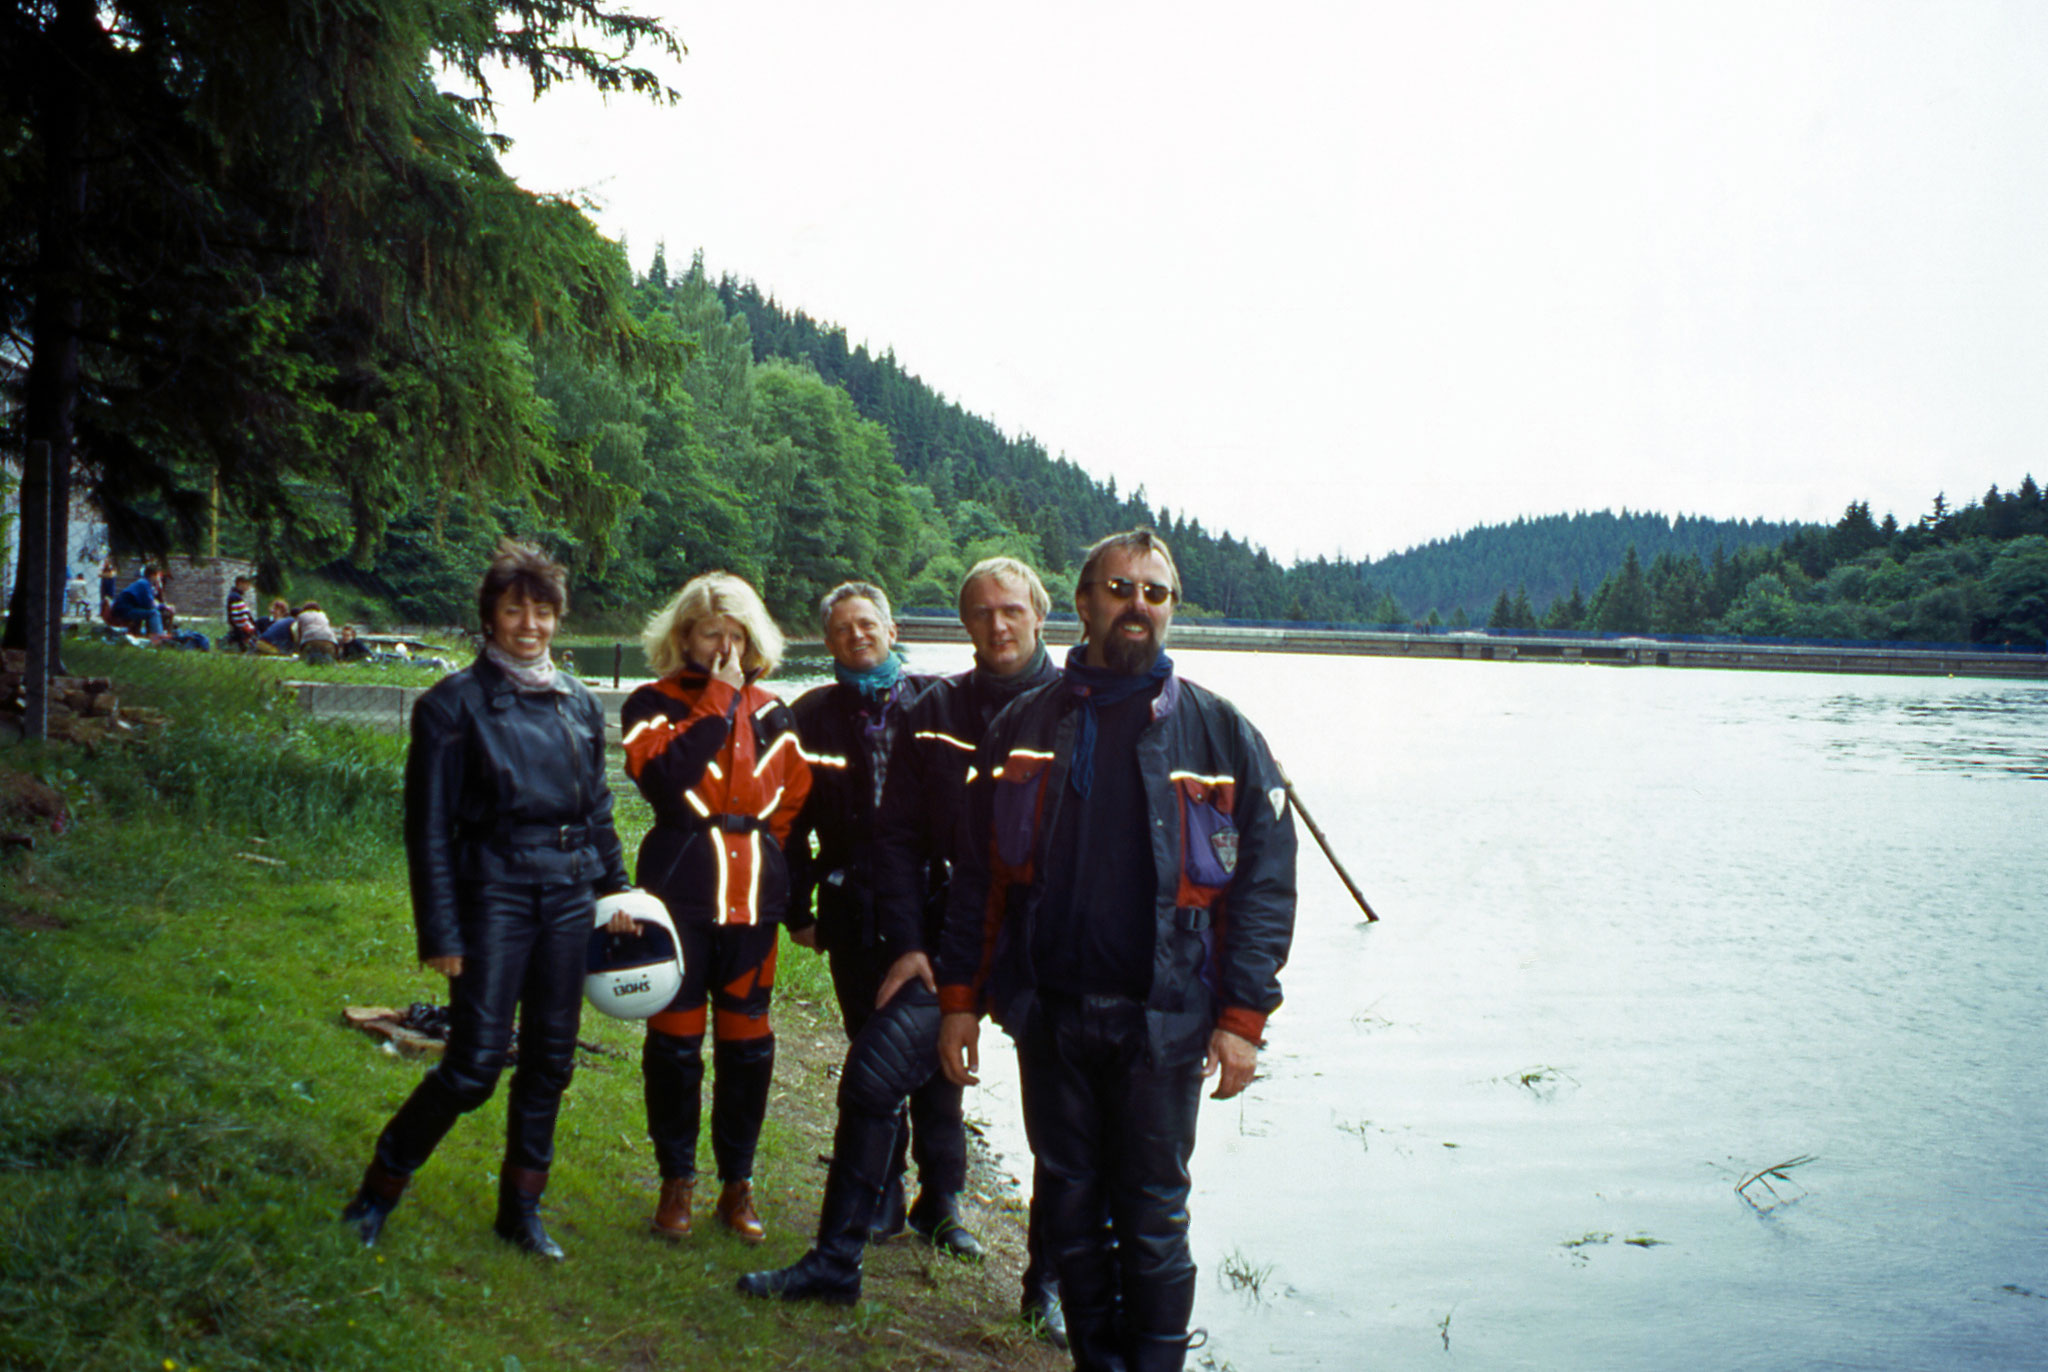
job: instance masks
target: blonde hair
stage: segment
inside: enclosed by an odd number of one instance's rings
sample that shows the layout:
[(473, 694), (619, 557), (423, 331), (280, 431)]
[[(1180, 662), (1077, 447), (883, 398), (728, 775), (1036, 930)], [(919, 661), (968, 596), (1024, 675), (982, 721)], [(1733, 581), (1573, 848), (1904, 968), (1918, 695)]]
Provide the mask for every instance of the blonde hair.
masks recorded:
[(670, 602), (648, 620), (641, 637), (649, 670), (664, 677), (687, 665), (686, 639), (697, 624), (711, 617), (730, 616), (747, 632), (747, 647), (742, 656), (742, 669), (765, 676), (781, 662), (785, 640), (756, 591), (745, 580), (720, 570), (699, 575), (686, 583)]
[(1051, 609), (1050, 597), (1037, 573), (1029, 565), (1014, 557), (998, 556), (984, 559), (973, 566), (962, 579), (957, 598), (959, 612), (964, 615), (967, 593), (976, 580), (985, 578), (992, 579), (1025, 593), (1040, 619), (1047, 618)]

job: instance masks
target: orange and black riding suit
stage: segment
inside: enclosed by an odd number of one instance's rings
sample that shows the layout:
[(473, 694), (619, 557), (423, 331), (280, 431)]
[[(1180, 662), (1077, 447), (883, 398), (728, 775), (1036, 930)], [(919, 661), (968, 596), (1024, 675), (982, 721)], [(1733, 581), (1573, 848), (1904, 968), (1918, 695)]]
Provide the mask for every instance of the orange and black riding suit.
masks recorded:
[(715, 1033), (712, 1126), (714, 1161), (722, 1181), (748, 1180), (771, 1085), (774, 1043), (769, 1014), (778, 929), (789, 899), (789, 870), (784, 848), (811, 783), (788, 706), (751, 680), (739, 691), (691, 667), (635, 690), (622, 709), (626, 769), (654, 810), (655, 822), (637, 854), (636, 883), (662, 899), (676, 926), (684, 960), (684, 979), (674, 1002), (650, 1020), (642, 1062), (650, 1134), (663, 1180), (694, 1178), (704, 1070), (702, 1049), (708, 1021)]

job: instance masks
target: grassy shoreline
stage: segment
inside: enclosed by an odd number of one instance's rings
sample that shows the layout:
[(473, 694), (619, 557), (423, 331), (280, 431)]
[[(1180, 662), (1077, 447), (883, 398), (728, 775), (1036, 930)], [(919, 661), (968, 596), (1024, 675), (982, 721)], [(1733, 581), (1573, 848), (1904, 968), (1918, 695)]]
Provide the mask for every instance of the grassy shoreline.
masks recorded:
[[(1028, 1341), (1015, 1321), (1017, 1239), (1014, 1200), (984, 1176), (981, 1226), (997, 1257), (969, 1268), (900, 1241), (870, 1252), (867, 1300), (850, 1312), (744, 1302), (731, 1289), (739, 1272), (793, 1260), (808, 1244), (829, 1145), (833, 1087), (843, 1047), (821, 961), (790, 946), (781, 957), (777, 1083), (756, 1176), (772, 1238), (756, 1250), (702, 1225), (689, 1243), (666, 1245), (645, 1230), (656, 1182), (639, 1098), (638, 1025), (586, 1015), (577, 1075), (565, 1105), (545, 1217), (570, 1256), (561, 1266), (527, 1260), (489, 1233), (503, 1133), (503, 1094), (458, 1126), (418, 1179), (375, 1253), (363, 1252), (335, 1220), (381, 1124), (423, 1070), (339, 1023), (343, 1007), (445, 998), (437, 979), (416, 967), (397, 825), (402, 740), (305, 718), (245, 660), (77, 646), (71, 666), (119, 680), (123, 702), (162, 708), (172, 721), (159, 738), (87, 752), (51, 745), (0, 748), (0, 777), (32, 777), (65, 796), (68, 828), (0, 862), (0, 1367), (85, 1369), (404, 1368), (1059, 1367), (1065, 1360)], [(630, 843), (647, 820), (635, 796), (620, 804)]]

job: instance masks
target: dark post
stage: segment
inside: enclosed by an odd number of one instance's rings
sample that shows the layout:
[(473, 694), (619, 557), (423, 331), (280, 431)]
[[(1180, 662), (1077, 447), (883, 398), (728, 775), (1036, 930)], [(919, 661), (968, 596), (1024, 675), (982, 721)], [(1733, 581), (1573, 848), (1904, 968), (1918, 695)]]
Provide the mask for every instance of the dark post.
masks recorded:
[(618, 689), (620, 685), (623, 653), (623, 645), (615, 642), (614, 665), (614, 689)]
[(17, 574), (22, 580), (21, 610), (25, 618), (25, 663), (26, 709), (23, 723), (26, 740), (47, 739), (51, 650), (48, 542), (54, 525), (48, 477), (52, 446), (45, 440), (31, 442), (20, 493), (20, 535)]

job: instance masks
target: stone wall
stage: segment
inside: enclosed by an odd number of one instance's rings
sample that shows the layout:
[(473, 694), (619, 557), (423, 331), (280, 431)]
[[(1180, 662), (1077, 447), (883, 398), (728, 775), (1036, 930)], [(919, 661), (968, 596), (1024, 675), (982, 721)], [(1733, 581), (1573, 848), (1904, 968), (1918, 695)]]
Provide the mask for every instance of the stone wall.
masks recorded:
[[(181, 556), (163, 560), (171, 579), (163, 594), (182, 617), (223, 621), (226, 597), (236, 576), (255, 576), (253, 562), (229, 558), (213, 559)], [(122, 559), (117, 587), (124, 587), (141, 575), (148, 563), (140, 559)], [(263, 603), (252, 591), (252, 609), (259, 614), (265, 612)]]

